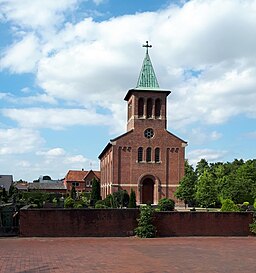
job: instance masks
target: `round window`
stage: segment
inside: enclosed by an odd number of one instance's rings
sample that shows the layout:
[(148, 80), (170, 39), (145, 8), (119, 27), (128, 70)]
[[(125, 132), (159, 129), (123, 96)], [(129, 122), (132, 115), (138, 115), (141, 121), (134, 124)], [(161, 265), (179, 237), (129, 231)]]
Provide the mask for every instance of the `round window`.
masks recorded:
[(144, 131), (144, 136), (149, 139), (150, 137), (151, 139), (154, 135), (154, 132), (152, 128), (149, 128)]

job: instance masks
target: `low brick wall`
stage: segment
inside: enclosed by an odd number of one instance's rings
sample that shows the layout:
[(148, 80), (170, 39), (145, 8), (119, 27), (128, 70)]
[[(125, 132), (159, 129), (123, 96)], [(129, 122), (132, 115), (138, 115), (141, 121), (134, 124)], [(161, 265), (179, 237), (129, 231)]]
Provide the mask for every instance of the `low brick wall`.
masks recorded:
[[(116, 236), (128, 236), (133, 235), (134, 230), (137, 225), (137, 219), (139, 215), (139, 209), (20, 209), (20, 236), (28, 237), (37, 236), (49, 236), (53, 237), (72, 236), (92, 236), (99, 237), (103, 236), (107, 237)], [(250, 235), (249, 226), (253, 219), (253, 213), (237, 213), (193, 212), (157, 212), (155, 215), (154, 224), (157, 229), (157, 236), (246, 236)]]

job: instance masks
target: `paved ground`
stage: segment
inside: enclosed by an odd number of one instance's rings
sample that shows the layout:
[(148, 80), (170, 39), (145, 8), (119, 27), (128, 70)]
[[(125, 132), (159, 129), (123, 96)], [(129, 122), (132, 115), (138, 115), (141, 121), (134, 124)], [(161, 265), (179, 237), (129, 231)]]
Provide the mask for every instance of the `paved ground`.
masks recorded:
[(149, 273), (180, 272), (184, 273), (188, 272), (205, 273), (217, 272), (234, 273), (256, 273), (256, 237), (183, 237), (148, 239), (142, 239), (131, 237), (129, 238), (0, 238), (0, 273), (12, 273), (17, 272), (21, 273), (48, 272), (67, 272), (78, 273), (82, 272), (135, 273)]

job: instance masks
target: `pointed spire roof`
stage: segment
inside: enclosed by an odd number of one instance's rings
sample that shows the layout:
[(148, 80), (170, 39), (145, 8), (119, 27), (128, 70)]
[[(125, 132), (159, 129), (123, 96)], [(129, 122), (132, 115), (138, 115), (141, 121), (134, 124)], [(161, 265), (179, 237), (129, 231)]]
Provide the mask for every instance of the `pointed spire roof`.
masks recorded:
[(153, 46), (148, 44), (148, 41), (146, 41), (146, 45), (143, 45), (143, 47), (146, 47), (146, 55), (143, 62), (141, 71), (138, 79), (136, 88), (140, 88), (159, 89), (159, 85), (154, 71), (153, 66), (150, 59), (148, 52), (148, 48), (150, 48)]

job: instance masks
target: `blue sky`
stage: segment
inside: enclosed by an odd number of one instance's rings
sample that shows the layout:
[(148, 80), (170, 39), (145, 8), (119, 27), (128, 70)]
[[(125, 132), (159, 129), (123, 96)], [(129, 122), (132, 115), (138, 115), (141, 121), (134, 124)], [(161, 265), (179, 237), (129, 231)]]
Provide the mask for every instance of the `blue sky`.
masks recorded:
[(150, 0), (61, 0), (57, 1), (47, 0), (0, 0), (0, 174), (14, 174), (14, 180), (22, 179), (30, 181), (46, 174), (55, 179), (63, 178), (69, 169), (99, 169), (98, 156), (109, 140), (126, 131), (126, 103), (123, 99), (128, 89), (135, 87), (145, 53), (142, 45), (148, 39), (153, 46), (150, 53), (160, 87), (173, 91), (168, 98), (168, 130), (189, 142), (185, 155), (193, 165), (203, 157), (210, 162), (223, 161), (231, 161), (235, 158), (251, 159), (255, 158), (256, 124), (256, 37), (256, 0), (200, 0), (184, 1)]

